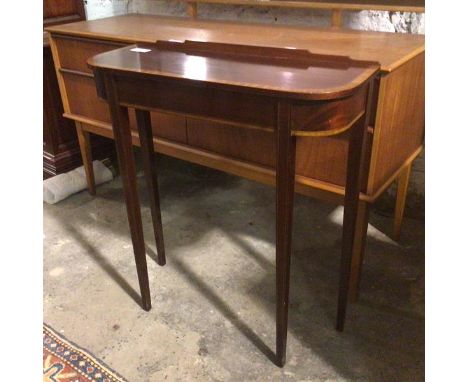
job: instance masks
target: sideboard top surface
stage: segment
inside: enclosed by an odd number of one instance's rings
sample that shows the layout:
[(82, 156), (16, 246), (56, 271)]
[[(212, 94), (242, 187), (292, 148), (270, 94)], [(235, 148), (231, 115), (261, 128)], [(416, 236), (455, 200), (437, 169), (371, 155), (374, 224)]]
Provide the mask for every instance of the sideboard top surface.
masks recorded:
[(126, 15), (49, 27), (46, 30), (52, 33), (132, 43), (153, 43), (159, 40), (164, 41), (176, 40), (181, 41), (190, 40), (194, 41), (286, 48), (304, 49), (316, 54), (324, 54), (346, 56), (356, 60), (372, 61), (380, 63), (382, 72), (390, 72), (420, 53), (424, 51), (425, 39), (424, 35), (388, 33), (332, 28), (320, 28), (250, 23), (226, 21), (191, 19), (180, 17), (174, 17), (134, 14)]

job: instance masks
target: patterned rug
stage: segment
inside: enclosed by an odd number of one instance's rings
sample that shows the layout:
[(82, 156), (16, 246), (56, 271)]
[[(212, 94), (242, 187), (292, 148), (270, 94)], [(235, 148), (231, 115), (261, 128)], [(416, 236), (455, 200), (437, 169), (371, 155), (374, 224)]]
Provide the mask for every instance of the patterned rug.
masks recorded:
[(44, 324), (43, 327), (43, 382), (126, 382), (123, 378), (113, 371), (102, 362), (91, 355), (86, 351), (62, 337), (51, 328)]

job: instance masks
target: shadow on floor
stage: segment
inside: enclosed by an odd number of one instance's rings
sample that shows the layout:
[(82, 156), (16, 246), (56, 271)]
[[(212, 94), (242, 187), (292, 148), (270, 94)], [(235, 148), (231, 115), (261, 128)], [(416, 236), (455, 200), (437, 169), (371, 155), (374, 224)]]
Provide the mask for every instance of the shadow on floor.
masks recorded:
[[(293, 252), (291, 272), (291, 296), (289, 337), (294, 336), (306, 347), (330, 364), (345, 378), (357, 378), (365, 369), (366, 381), (424, 380), (424, 321), (423, 312), (424, 234), (421, 222), (408, 222), (406, 228), (419, 227), (402, 236), (402, 245), (369, 237), (364, 265), (360, 301), (350, 306), (345, 333), (337, 333), (334, 329), (337, 300), (341, 229), (330, 217), (336, 210), (336, 206), (324, 204), (298, 195), (295, 202)], [(226, 302), (213, 285), (201, 274), (190, 267), (191, 252), (176, 249), (193, 246), (213, 230), (218, 230), (241, 250), (242, 255), (248, 257), (264, 270), (261, 281), (249, 286), (249, 297), (273, 317), (275, 313), (275, 268), (274, 263), (275, 223), (275, 189), (215, 171), (172, 159), (162, 158), (160, 162), (160, 189), (167, 260), (192, 285), (243, 335), (270, 360), (274, 360), (274, 353), (261, 337), (235, 313), (237, 308)], [(62, 221), (69, 234), (82, 244), (85, 250), (130, 297), (139, 303), (139, 295), (97, 249), (90, 245), (80, 230), (81, 220)], [(125, 217), (122, 191), (117, 181), (114, 186), (99, 188), (97, 197), (119, 206), (120, 216)], [(139, 183), (144, 220), (150, 221), (149, 206), (144, 180), (140, 174)], [(110, 231), (129, 238), (128, 226), (107, 221), (99, 229)], [(389, 232), (392, 220), (371, 213), (370, 223), (380, 230)], [(145, 236), (150, 257), (155, 260), (152, 230), (146, 223)], [(262, 242), (268, 253), (263, 253), (249, 238)], [(133, 259), (130, 247), (128, 256)]]

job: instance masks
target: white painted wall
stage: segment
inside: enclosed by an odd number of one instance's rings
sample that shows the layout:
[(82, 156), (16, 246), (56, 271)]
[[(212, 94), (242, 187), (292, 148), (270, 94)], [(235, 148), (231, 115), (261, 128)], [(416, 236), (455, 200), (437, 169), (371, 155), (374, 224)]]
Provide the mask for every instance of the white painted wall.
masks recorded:
[[(330, 22), (330, 12), (323, 10), (308, 10), (273, 8), (200, 4), (197, 9), (200, 18), (253, 21), (257, 22), (323, 26), (328, 26)], [(388, 12), (364, 11), (362, 12), (344, 12), (343, 25), (355, 29), (407, 33), (425, 33), (425, 14)], [(132, 12), (179, 16), (186, 16), (186, 6), (184, 2), (168, 0), (85, 0), (88, 19), (94, 19)]]
[(134, 12), (131, 7), (132, 0), (84, 0), (87, 19), (90, 20), (102, 18)]

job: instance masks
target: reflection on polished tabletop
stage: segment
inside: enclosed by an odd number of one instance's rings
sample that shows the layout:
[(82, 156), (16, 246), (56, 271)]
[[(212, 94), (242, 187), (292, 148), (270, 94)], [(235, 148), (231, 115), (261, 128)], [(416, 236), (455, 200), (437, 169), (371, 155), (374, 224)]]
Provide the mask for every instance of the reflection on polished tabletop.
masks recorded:
[(161, 41), (157, 43), (126, 47), (98, 55), (88, 60), (90, 67), (108, 68), (137, 73), (142, 73), (165, 77), (176, 77), (196, 81), (208, 82), (229, 87), (242, 87), (257, 93), (266, 90), (271, 94), (304, 99), (327, 99), (347, 95), (357, 86), (378, 70), (378, 64), (350, 59), (346, 57), (314, 54), (305, 50), (250, 47), (228, 44), (204, 43), (190, 41), (180, 42), (167, 42)]

